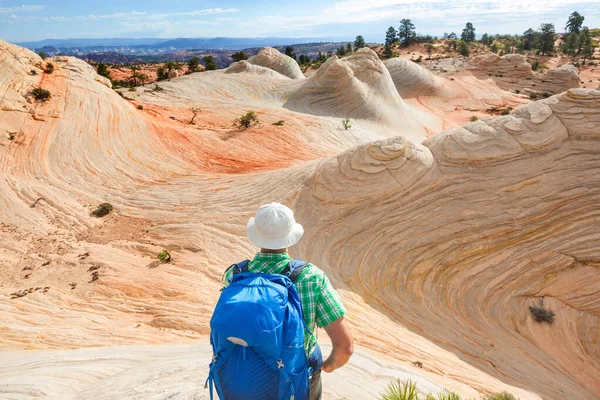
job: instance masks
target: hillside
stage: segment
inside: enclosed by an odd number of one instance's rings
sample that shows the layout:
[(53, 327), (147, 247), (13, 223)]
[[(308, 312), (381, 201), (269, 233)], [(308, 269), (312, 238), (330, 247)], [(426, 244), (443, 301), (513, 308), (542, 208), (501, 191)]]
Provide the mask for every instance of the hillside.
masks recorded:
[[(78, 399), (165, 398), (207, 398), (202, 372), (208, 362), (208, 322), (221, 287), (222, 272), (229, 264), (251, 256), (255, 250), (245, 236), (245, 224), (260, 204), (278, 200), (293, 208), (306, 233), (292, 251), (292, 256), (310, 260), (326, 271), (347, 307), (358, 350), (350, 366), (327, 377), (327, 398), (373, 399), (390, 380), (399, 377), (417, 380), (424, 393), (448, 388), (467, 398), (506, 390), (522, 400), (596, 400), (600, 395), (600, 214), (600, 91), (581, 87), (576, 67), (562, 66), (542, 74), (531, 70), (524, 58), (481, 53), (482, 58), (447, 62), (454, 70), (438, 73), (409, 61), (382, 61), (375, 51), (364, 47), (349, 57), (331, 57), (314, 72), (304, 75), (292, 59), (270, 48), (226, 70), (192, 73), (155, 84), (116, 90), (87, 63), (71, 56), (42, 59), (32, 51), (0, 41), (0, 182), (0, 345), (4, 367), (0, 372), (0, 397), (26, 399), (47, 396)], [(256, 111), (261, 124), (245, 129), (234, 126), (234, 120), (251, 109)], [(554, 323), (536, 322), (528, 307), (536, 305), (555, 312)], [(105, 201), (114, 209), (100, 219), (89, 214)], [(168, 248), (173, 261), (160, 264), (157, 253)], [(545, 97), (531, 98), (543, 80)], [(35, 88), (49, 90), (49, 98), (36, 97)]]

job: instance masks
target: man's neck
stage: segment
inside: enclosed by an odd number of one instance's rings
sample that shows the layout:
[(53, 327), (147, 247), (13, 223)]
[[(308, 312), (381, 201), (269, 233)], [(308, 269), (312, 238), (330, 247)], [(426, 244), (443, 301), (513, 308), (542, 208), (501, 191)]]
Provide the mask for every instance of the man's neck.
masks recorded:
[(275, 250), (269, 249), (261, 248), (260, 252), (265, 253), (283, 253), (287, 252), (287, 248)]

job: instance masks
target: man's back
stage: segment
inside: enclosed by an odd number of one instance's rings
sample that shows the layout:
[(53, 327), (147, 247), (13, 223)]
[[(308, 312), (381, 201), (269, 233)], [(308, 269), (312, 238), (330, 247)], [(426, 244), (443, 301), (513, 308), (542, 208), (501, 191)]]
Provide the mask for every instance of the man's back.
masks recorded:
[[(345, 314), (345, 309), (341, 301), (324, 272), (312, 264), (308, 264), (295, 282), (295, 286), (301, 301), (305, 321), (311, 332), (315, 332), (317, 327), (322, 328), (337, 320)], [(248, 266), (250, 272), (274, 274), (280, 274), (292, 259), (286, 252), (271, 253), (259, 252)], [(312, 355), (317, 343), (316, 336), (305, 332), (305, 348), (307, 356)], [(230, 283), (234, 271), (229, 270), (224, 278), (225, 287)]]

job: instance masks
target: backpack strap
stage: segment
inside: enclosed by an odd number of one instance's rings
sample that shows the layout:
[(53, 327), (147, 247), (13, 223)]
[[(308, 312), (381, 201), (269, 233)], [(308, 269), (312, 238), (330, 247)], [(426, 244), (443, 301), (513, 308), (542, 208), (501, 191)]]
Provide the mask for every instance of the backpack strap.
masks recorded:
[(238, 275), (236, 274), (247, 272), (249, 271), (248, 264), (249, 264), (249, 260), (244, 260), (240, 262), (232, 265), (230, 268), (233, 268), (233, 275)]
[(301, 260), (291, 260), (288, 264), (284, 269), (281, 274), (287, 276), (294, 284), (296, 281), (302, 273), (304, 269), (308, 264), (308, 262)]

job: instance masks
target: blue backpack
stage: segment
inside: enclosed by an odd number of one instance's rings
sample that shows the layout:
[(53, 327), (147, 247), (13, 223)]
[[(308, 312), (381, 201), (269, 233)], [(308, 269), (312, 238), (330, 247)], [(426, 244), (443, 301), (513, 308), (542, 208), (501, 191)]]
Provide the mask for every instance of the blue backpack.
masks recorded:
[(213, 383), (220, 400), (309, 400), (308, 363), (304, 347), (304, 330), (309, 331), (304, 319), (300, 300), (293, 283), (300, 275), (307, 263), (303, 261), (295, 260), (291, 261), (281, 274), (265, 274), (248, 272), (248, 260), (233, 265), (233, 278), (229, 286), (223, 289), (210, 322), (210, 338), (213, 351), (213, 357), (207, 382), (213, 400)]

